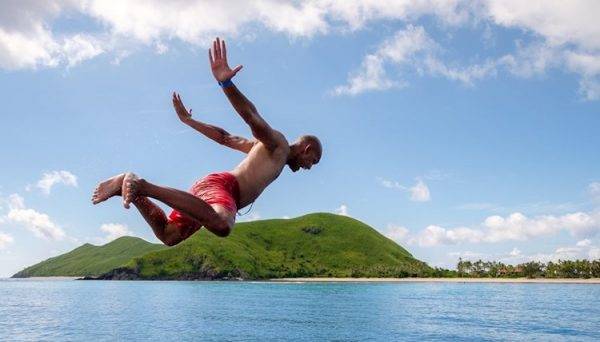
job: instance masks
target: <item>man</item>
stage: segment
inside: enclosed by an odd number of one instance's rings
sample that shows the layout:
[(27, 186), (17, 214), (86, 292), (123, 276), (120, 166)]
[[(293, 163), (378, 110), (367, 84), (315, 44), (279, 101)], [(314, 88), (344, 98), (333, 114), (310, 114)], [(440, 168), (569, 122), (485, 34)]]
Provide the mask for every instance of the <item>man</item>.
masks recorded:
[[(244, 160), (232, 171), (212, 174), (196, 182), (188, 192), (153, 184), (131, 173), (117, 175), (99, 184), (92, 197), (92, 201), (95, 205), (117, 195), (123, 196), (123, 203), (126, 209), (133, 203), (151, 227), (158, 239), (168, 246), (173, 246), (186, 239), (203, 226), (218, 236), (225, 237), (230, 233), (234, 223), (237, 210), (253, 203), (263, 190), (279, 176), (286, 164), (294, 173), (301, 168), (309, 169), (320, 161), (322, 150), (320, 142), (315, 136), (307, 135), (300, 137), (296, 142), (289, 144), (284, 135), (271, 127), (259, 114), (254, 106), (237, 88), (231, 80), (243, 66), (239, 65), (232, 70), (228, 65), (225, 42), (217, 38), (213, 43), (213, 48), (208, 51), (212, 73), (236, 111), (249, 126), (255, 139), (248, 139), (230, 134), (221, 128), (192, 119), (191, 111), (187, 111), (179, 95), (173, 92), (173, 104), (180, 120), (199, 132), (218, 143), (247, 154)], [(168, 217), (150, 198), (163, 202), (173, 209)]]

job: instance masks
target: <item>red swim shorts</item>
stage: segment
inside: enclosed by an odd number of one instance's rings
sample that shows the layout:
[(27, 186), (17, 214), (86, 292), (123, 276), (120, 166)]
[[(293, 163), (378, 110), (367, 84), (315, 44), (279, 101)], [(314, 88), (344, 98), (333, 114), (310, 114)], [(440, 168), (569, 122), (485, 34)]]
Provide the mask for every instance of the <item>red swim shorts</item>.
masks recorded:
[[(239, 205), (239, 185), (235, 176), (228, 172), (210, 174), (193, 184), (189, 192), (204, 201), (210, 205), (216, 204), (222, 206), (232, 213), (236, 213)], [(196, 230), (200, 228), (197, 222), (188, 216), (174, 209), (169, 216), (169, 223), (174, 223), (178, 228), (188, 230), (195, 228), (191, 231), (190, 235)]]

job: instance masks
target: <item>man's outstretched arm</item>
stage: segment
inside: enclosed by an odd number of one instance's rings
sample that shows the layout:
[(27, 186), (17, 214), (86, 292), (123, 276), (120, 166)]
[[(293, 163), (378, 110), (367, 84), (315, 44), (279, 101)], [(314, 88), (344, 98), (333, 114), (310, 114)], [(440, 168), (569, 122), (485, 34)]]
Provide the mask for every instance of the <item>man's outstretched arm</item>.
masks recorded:
[(185, 107), (179, 95), (180, 94), (173, 93), (173, 104), (177, 114), (181, 121), (207, 137), (220, 144), (245, 153), (249, 153), (255, 142), (245, 138), (233, 135), (221, 128), (192, 119), (192, 110), (188, 111)]
[(270, 150), (274, 150), (279, 145), (280, 141), (276, 136), (275, 132), (259, 114), (253, 103), (244, 96), (230, 80), (242, 68), (241, 64), (232, 70), (228, 65), (225, 41), (220, 41), (218, 37), (213, 43), (213, 50), (209, 49), (209, 59), (212, 72), (217, 81), (221, 84), (225, 94), (236, 111), (250, 127), (254, 137), (263, 143)]

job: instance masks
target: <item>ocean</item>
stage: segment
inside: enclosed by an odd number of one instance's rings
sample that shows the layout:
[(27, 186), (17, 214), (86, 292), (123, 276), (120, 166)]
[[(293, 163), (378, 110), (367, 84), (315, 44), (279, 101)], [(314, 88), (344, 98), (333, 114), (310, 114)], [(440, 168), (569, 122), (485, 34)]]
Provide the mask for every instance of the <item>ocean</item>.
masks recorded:
[(600, 285), (578, 284), (402, 283), (292, 283), (252, 282), (122, 281), (30, 280), (1, 279), (0, 284), (0, 341), (149, 341), (424, 341), (495, 341), (500, 340), (585, 341), (600, 340)]

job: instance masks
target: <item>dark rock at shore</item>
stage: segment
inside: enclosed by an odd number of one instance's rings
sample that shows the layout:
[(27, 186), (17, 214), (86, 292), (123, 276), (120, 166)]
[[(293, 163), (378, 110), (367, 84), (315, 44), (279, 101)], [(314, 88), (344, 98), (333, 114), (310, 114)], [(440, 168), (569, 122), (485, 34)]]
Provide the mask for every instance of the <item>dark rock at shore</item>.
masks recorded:
[(141, 277), (139, 274), (139, 270), (126, 267), (121, 267), (112, 270), (106, 273), (96, 277), (92, 276), (86, 276), (79, 279), (84, 280), (189, 280), (219, 280), (236, 281), (251, 280), (243, 270), (237, 269), (231, 272), (224, 274), (216, 272), (210, 268), (202, 269), (194, 273), (185, 273), (175, 278), (171, 277), (151, 277), (153, 278)]

